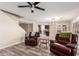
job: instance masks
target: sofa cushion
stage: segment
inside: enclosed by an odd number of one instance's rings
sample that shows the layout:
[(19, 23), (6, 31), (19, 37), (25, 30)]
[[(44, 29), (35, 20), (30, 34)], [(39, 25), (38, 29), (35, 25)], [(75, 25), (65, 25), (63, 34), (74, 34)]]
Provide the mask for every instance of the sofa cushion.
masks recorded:
[(78, 39), (78, 36), (74, 34), (72, 36), (72, 43), (77, 43)]
[(32, 31), (31, 36), (35, 36), (35, 32), (33, 32)]
[(51, 44), (52, 48), (65, 54), (70, 55), (71, 51), (72, 50), (68, 48), (63, 45), (58, 43), (54, 43), (52, 46)]

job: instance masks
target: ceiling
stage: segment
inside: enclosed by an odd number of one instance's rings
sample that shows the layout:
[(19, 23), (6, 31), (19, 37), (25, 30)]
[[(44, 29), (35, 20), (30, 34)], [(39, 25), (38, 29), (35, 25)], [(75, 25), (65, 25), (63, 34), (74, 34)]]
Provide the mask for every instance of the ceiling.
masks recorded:
[(18, 14), (24, 17), (25, 20), (35, 21), (33, 20), (37, 21), (46, 22), (52, 21), (50, 20), (54, 17), (59, 17), (61, 18), (57, 20), (72, 20), (76, 18), (78, 15), (79, 17), (79, 2), (42, 2), (37, 5), (47, 10), (43, 11), (42, 11), (35, 9), (35, 12), (33, 13), (31, 13), (30, 8), (19, 8), (16, 6), (21, 5), (28, 5), (27, 2), (0, 2), (0, 9), (2, 9), (12, 12), (16, 14)]

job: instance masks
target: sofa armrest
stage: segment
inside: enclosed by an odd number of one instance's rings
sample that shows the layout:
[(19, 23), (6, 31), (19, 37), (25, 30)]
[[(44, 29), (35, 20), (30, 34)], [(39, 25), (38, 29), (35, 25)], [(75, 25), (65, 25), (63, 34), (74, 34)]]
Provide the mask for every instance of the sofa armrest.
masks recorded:
[(71, 49), (77, 48), (77, 44), (73, 44), (70, 43), (66, 44), (66, 47), (73, 48)]
[(50, 40), (50, 43), (55, 43), (55, 40)]
[(28, 35), (26, 38), (25, 36), (25, 40), (30, 38), (28, 37)]
[(28, 37), (25, 37), (26, 40)]

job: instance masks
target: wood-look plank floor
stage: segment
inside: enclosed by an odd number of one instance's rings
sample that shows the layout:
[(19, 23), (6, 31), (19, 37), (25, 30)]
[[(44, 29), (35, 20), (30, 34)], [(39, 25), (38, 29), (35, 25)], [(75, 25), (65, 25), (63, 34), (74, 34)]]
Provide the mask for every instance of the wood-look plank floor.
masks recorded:
[(11, 47), (10, 47), (3, 49), (0, 50), (0, 56), (54, 56), (54, 54), (53, 53), (49, 53), (51, 52), (46, 48), (45, 47), (39, 48), (39, 46), (34, 47), (28, 46), (27, 46), (23, 43), (25, 42), (18, 44)]
[[(34, 47), (28, 46), (27, 46), (23, 43), (25, 42), (18, 44), (11, 47), (10, 47), (3, 49), (0, 50), (0, 56), (56, 56), (56, 55), (50, 52), (49, 49), (45, 48), (46, 47), (39, 48), (39, 46)], [(78, 48), (77, 55), (78, 57), (79, 55), (79, 50)]]

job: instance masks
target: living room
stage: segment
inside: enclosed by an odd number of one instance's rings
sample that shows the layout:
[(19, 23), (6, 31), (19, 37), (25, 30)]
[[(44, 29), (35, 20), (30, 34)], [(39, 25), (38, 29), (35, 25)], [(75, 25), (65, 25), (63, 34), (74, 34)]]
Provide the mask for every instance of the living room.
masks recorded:
[[(79, 7), (78, 9), (79, 2), (0, 2), (0, 56), (78, 56), (79, 54), (79, 44), (78, 40), (79, 34), (79, 15)], [(58, 39), (62, 39), (63, 41), (62, 41)], [(64, 41), (65, 39), (67, 41)], [(64, 38), (59, 38), (62, 37)], [(62, 43), (59, 43), (60, 42)]]

